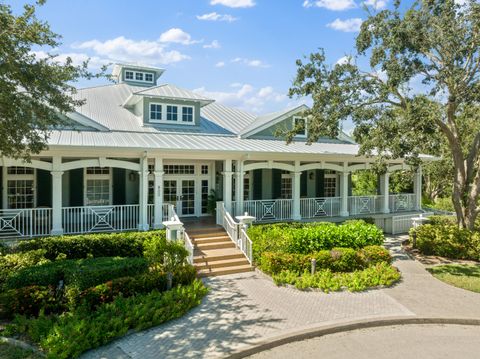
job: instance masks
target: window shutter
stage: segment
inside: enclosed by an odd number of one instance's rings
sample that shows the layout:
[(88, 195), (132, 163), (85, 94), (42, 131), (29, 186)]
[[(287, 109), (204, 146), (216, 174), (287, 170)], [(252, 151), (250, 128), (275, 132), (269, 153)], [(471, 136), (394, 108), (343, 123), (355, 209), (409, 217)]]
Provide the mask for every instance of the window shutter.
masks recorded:
[(113, 205), (122, 205), (126, 204), (126, 170), (121, 168), (112, 168), (113, 172), (112, 177), (113, 184), (112, 188), (113, 194), (112, 192)]
[(325, 197), (324, 184), (325, 181), (324, 180), (325, 177), (324, 170), (320, 170), (318, 168), (315, 172), (316, 192), (316, 197)]
[(74, 169), (70, 171), (70, 185), (69, 189), (70, 195), (70, 206), (83, 206), (84, 200), (84, 171), (83, 167), (78, 169)]
[(256, 169), (258, 170), (254, 170), (251, 172), (253, 176), (253, 198), (254, 200), (258, 200), (262, 199), (262, 169)]
[[(49, 171), (38, 169), (36, 170), (37, 202), (37, 207), (52, 207), (52, 177)], [(62, 191), (62, 187), (56, 190)]]
[(282, 171), (278, 169), (272, 169), (272, 199), (280, 199), (281, 197), (281, 185)]
[(304, 198), (307, 197), (308, 197), (307, 180), (308, 182), (308, 171), (303, 171), (301, 172), (300, 181), (300, 196)]

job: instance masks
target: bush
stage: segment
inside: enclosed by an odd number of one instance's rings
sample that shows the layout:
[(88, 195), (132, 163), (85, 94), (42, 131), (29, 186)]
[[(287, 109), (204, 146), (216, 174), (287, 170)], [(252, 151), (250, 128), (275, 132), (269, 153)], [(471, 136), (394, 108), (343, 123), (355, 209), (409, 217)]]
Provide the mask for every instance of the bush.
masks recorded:
[(109, 233), (87, 234), (70, 236), (48, 237), (21, 241), (14, 250), (21, 252), (42, 249), (46, 250), (45, 257), (51, 260), (55, 260), (60, 255), (64, 254), (67, 259), (80, 259), (90, 257), (141, 257), (143, 254), (143, 244), (145, 240), (158, 237), (165, 237), (165, 230), (157, 230), (159, 231), (137, 232)]
[(145, 240), (144, 245), (144, 250), (143, 255), (149, 262), (153, 268), (166, 270), (168, 272), (172, 271), (184, 264), (188, 255), (188, 252), (185, 248), (183, 242), (171, 241), (167, 241), (166, 236), (155, 236)]
[(40, 344), (50, 357), (60, 358), (76, 358), (84, 351), (104, 345), (116, 338), (125, 335), (130, 329), (143, 330), (170, 320), (180, 317), (193, 307), (197, 306), (207, 292), (201, 281), (197, 280), (188, 286), (179, 287), (163, 293), (156, 291), (143, 295), (139, 295), (128, 298), (118, 297), (111, 303), (100, 305), (94, 313), (82, 306), (75, 311), (57, 316), (41, 316), (36, 319), (29, 320), (24, 317), (16, 317), (12, 328), (8, 328), (10, 332), (25, 333), (29, 335), (30, 339)]
[(6, 288), (11, 289), (34, 285), (46, 286), (50, 285), (57, 286), (60, 280), (63, 280), (65, 285), (75, 287), (80, 290), (105, 282), (109, 279), (139, 274), (148, 271), (148, 266), (147, 261), (143, 258), (127, 258), (106, 257), (102, 258), (96, 258), (73, 260), (61, 260), (22, 269), (12, 274), (6, 281)]
[(55, 313), (62, 311), (64, 307), (59, 299), (56, 298), (55, 291), (55, 287), (51, 286), (39, 286), (35, 285), (16, 289), (8, 290), (0, 293), (0, 318), (5, 319), (9, 319), (13, 318), (14, 314), (22, 314), (28, 316), (37, 316), (42, 309), (46, 314)]
[(351, 291), (360, 291), (380, 286), (390, 286), (400, 279), (400, 274), (396, 268), (385, 262), (381, 262), (362, 270), (347, 273), (343, 272), (337, 273), (333, 272), (329, 269), (325, 269), (317, 272), (313, 275), (307, 272), (300, 275), (298, 273), (290, 271), (283, 271), (273, 276), (274, 281), (278, 285), (282, 285), (289, 284), (294, 286), (299, 289), (316, 288), (325, 292), (336, 291), (343, 289)]
[(410, 230), (410, 238), (416, 233), (416, 245), (420, 252), (427, 255), (436, 255), (455, 259), (480, 260), (480, 233), (476, 231), (471, 231), (467, 229), (462, 229), (454, 224), (426, 224)]
[(269, 274), (277, 274), (283, 271), (295, 272), (299, 274), (311, 270), (311, 260), (316, 258), (316, 266), (317, 270), (323, 270), (327, 269), (333, 272), (349, 272), (368, 267), (383, 262), (390, 263), (391, 259), (389, 252), (385, 248), (378, 246), (368, 246), (364, 248), (356, 251), (350, 248), (335, 248), (331, 250), (324, 250), (309, 254), (282, 253), (280, 252), (264, 252), (260, 258), (259, 265), (261, 270)]
[(49, 262), (45, 257), (46, 250), (41, 249), (36, 249), (38, 250), (33, 250), (22, 253), (7, 254), (3, 256), (0, 256), (0, 286), (2, 286), (9, 276), (24, 268), (37, 265), (42, 264)]
[(328, 250), (339, 247), (359, 249), (371, 245), (382, 245), (384, 238), (382, 230), (372, 224), (368, 224), (360, 220), (346, 221), (344, 224), (338, 225), (328, 222), (306, 223), (288, 223), (261, 225), (256, 225), (249, 228), (248, 233), (253, 243), (254, 258), (258, 262), (263, 252), (272, 252), (299, 253), (306, 254), (323, 250)]

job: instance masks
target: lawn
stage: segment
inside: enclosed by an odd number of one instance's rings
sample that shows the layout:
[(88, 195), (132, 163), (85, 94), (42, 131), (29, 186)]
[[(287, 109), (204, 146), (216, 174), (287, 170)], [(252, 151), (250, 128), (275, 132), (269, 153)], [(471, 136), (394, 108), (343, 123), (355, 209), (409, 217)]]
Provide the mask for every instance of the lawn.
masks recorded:
[(450, 264), (448, 265), (436, 266), (428, 269), (429, 272), (438, 279), (448, 284), (461, 288), (475, 292), (480, 293), (480, 265), (454, 264)]

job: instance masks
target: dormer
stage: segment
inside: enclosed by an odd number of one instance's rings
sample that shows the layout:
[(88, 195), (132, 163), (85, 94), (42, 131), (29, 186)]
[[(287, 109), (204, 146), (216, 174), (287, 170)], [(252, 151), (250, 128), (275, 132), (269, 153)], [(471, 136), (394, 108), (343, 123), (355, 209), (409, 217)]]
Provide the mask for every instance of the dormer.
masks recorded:
[(144, 86), (149, 87), (156, 86), (158, 78), (162, 75), (165, 70), (160, 68), (152, 67), (130, 64), (124, 64), (118, 63), (113, 66), (112, 75), (113, 79), (118, 83), (125, 83), (136, 86)]

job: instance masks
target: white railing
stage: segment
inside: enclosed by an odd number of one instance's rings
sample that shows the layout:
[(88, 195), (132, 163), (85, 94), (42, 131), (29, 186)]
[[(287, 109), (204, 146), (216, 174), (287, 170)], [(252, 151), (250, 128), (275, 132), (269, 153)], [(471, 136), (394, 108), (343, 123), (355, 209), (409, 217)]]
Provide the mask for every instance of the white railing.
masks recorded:
[[(270, 200), (248, 200), (243, 202), (243, 210), (238, 214), (242, 214), (247, 211), (250, 215), (255, 217), (257, 221), (267, 221), (284, 220), (288, 220), (292, 218), (293, 199), (274, 199)], [(232, 202), (232, 208), (236, 208), (236, 202)]]
[(416, 194), (406, 193), (404, 194), (400, 194), (390, 195), (389, 198), (389, 207), (391, 212), (414, 211), (415, 209)]
[(383, 196), (348, 196), (348, 210), (350, 215), (373, 214), (377, 213), (381, 213), (382, 207)]
[(300, 198), (300, 213), (302, 218), (308, 219), (313, 218), (340, 216), (340, 197), (327, 197), (325, 198)]
[(252, 242), (247, 233), (246, 232), (245, 228), (240, 228), (240, 224), (239, 226), (240, 230), (239, 231), (239, 240), (238, 238), (239, 246), (240, 250), (243, 252), (250, 264), (252, 264), (253, 260), (253, 247)]
[(8, 209), (0, 210), (0, 238), (28, 237), (45, 236), (50, 235), (52, 224), (52, 212), (51, 208), (37, 208), (33, 209)]
[(62, 208), (62, 220), (65, 234), (73, 234), (95, 232), (102, 232), (125, 231), (134, 230), (138, 229), (139, 219), (139, 205), (115, 205), (117, 206), (65, 207)]
[(183, 235), (184, 243), (185, 247), (188, 252), (187, 262), (192, 265), (193, 265), (194, 251), (194, 246), (187, 232), (185, 231), (183, 231)]
[[(393, 235), (398, 234), (404, 233), (408, 233), (411, 227), (412, 229), (413, 225), (413, 219), (411, 218), (418, 217), (418, 215), (412, 214), (408, 214), (410, 215), (406, 215), (394, 216), (392, 218), (392, 225), (391, 232)], [(432, 212), (427, 212), (425, 213), (421, 213), (422, 217), (428, 217), (434, 215), (434, 213)]]

